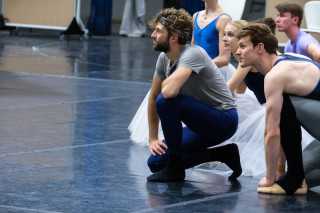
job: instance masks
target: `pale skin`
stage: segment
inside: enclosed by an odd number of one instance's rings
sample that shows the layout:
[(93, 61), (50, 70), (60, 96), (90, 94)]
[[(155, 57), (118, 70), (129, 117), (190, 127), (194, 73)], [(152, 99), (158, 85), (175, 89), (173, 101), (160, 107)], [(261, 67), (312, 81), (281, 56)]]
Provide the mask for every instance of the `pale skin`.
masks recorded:
[[(173, 74), (164, 80), (159, 79), (156, 75), (154, 75), (148, 103), (148, 113), (149, 135), (149, 150), (153, 156), (165, 154), (165, 151), (161, 148), (163, 147), (167, 149), (167, 145), (162, 141), (165, 139), (159, 139), (158, 134), (159, 118), (156, 112), (156, 99), (161, 92), (165, 99), (176, 97), (179, 93), (181, 88), (191, 75), (192, 71), (191, 69), (183, 67), (178, 67)], [(165, 54), (170, 60), (173, 65), (177, 57), (181, 51), (184, 45), (178, 45), (178, 36), (175, 32), (173, 35), (169, 36), (169, 42), (170, 48)], [(168, 36), (168, 32), (164, 25), (157, 23), (156, 27), (151, 36), (154, 40), (153, 43), (154, 47), (159, 44), (166, 42)]]
[[(239, 62), (242, 67), (253, 66), (260, 72), (265, 75), (264, 85), (265, 83), (266, 109), (266, 120), (264, 137), (266, 168), (266, 177), (262, 178), (259, 183), (259, 187), (268, 187), (273, 185), (276, 180), (276, 168), (281, 146), (280, 143), (280, 115), (283, 101), (282, 97), (283, 93), (291, 94), (299, 96), (304, 96), (310, 93), (318, 83), (320, 77), (320, 73), (318, 67), (312, 63), (292, 61), (284, 61), (279, 63), (273, 67), (273, 63), (282, 57), (267, 53), (262, 42), (255, 47), (254, 48), (249, 36), (239, 39), (239, 47), (236, 53), (239, 57)], [(301, 55), (297, 55), (300, 57), (305, 57)]]
[[(277, 15), (276, 21), (277, 27), (280, 32), (284, 32), (289, 39), (294, 42), (296, 39), (300, 28), (298, 25), (299, 19), (300, 18), (296, 16), (292, 16), (291, 12), (278, 12)], [(320, 47), (316, 44), (309, 44), (307, 47), (307, 52), (312, 56), (313, 60), (319, 63), (320, 63)], [(277, 168), (278, 174), (278, 178), (279, 178), (285, 174), (285, 163), (286, 159), (284, 154), (282, 150), (281, 155), (281, 156), (278, 163), (278, 170)]]
[[(244, 81), (245, 76), (250, 72), (259, 72), (252, 66), (243, 67), (239, 64), (235, 73), (232, 77), (227, 83), (227, 84), (229, 88), (232, 93), (236, 92), (236, 93), (240, 94), (244, 93), (247, 87)], [(237, 50), (239, 46), (238, 43), (239, 41), (236, 36), (239, 30), (237, 27), (229, 23), (228, 23), (224, 31), (224, 35), (223, 39), (224, 45), (226, 49), (230, 49), (233, 55), (237, 61), (239, 61), (239, 57), (236, 53)], [(278, 162), (277, 175), (277, 180), (285, 175), (285, 165), (286, 159), (283, 151), (282, 148), (281, 149)]]
[[(222, 41), (223, 36), (225, 27), (228, 23), (230, 21), (230, 17), (226, 15), (222, 15), (218, 20), (216, 23), (216, 27), (219, 33), (219, 54), (216, 58), (212, 59), (215, 64), (219, 67), (227, 66), (230, 60), (230, 50), (224, 48), (224, 44)], [(199, 16), (198, 17), (197, 22), (200, 28), (203, 29), (221, 14), (226, 12), (219, 6), (219, 5), (217, 0), (203, 0), (205, 3), (205, 10), (199, 12)], [(192, 37), (191, 44), (196, 44), (193, 35)], [(195, 20), (197, 12), (193, 16), (193, 23)]]
[[(277, 27), (280, 32), (285, 32), (286, 36), (293, 42), (296, 40), (300, 28), (298, 25), (299, 17), (293, 16), (292, 18), (292, 14), (289, 12), (278, 12), (277, 15), (276, 21)], [(316, 44), (309, 44), (307, 47), (307, 52), (312, 56), (314, 61), (320, 63), (320, 47)]]
[[(242, 68), (239, 63), (236, 71), (232, 77), (227, 83), (228, 87), (233, 94), (235, 92), (240, 94), (244, 93), (247, 87), (244, 81), (243, 81), (248, 72), (257, 72), (257, 71), (254, 67), (250, 66)], [(223, 40), (224, 44), (224, 48), (230, 50), (237, 61), (238, 61), (239, 57), (235, 54), (239, 46), (238, 45), (238, 40), (236, 37), (237, 32), (238, 33), (239, 29), (229, 23), (225, 26), (224, 32), (224, 36), (222, 40)]]

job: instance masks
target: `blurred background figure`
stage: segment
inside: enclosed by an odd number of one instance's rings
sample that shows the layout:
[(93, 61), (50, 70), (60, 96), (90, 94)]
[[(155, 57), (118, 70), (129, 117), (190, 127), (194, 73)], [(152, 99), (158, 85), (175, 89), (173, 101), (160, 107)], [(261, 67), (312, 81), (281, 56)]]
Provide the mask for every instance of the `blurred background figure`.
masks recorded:
[(145, 20), (146, 8), (145, 4), (145, 0), (126, 0), (125, 4), (122, 18), (122, 22), (120, 28), (119, 34), (124, 36), (133, 37), (141, 37), (145, 36), (147, 28), (146, 25)]
[[(110, 35), (112, 30), (112, 0), (91, 0), (90, 16), (86, 26), (89, 32), (89, 35)], [(78, 25), (77, 23), (76, 21), (76, 25)], [(76, 29), (71, 29), (74, 30)]]
[(205, 4), (203, 0), (184, 0), (184, 9), (192, 16), (197, 12), (205, 9)]

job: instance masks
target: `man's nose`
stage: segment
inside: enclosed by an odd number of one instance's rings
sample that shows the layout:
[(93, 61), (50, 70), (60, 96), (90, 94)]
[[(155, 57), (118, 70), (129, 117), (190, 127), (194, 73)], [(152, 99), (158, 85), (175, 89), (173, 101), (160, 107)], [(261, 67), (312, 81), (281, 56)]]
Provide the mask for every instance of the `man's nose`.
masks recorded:
[(239, 47), (236, 52), (236, 55), (240, 55), (241, 53), (239, 49)]

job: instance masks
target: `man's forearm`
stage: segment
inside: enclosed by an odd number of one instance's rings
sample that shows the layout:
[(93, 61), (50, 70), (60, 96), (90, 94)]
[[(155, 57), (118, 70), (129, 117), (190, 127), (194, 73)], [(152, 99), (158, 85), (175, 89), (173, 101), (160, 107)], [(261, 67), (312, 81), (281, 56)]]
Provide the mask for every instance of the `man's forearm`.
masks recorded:
[(280, 141), (280, 135), (278, 136), (266, 136), (265, 139), (265, 151), (266, 171), (266, 177), (268, 181), (275, 182), (276, 178), (276, 170), (277, 164), (279, 157), (280, 150), (281, 146)]
[(159, 118), (156, 112), (156, 110), (155, 101), (149, 101), (148, 106), (148, 116), (149, 134), (149, 142), (154, 140), (158, 139), (158, 134), (159, 122)]

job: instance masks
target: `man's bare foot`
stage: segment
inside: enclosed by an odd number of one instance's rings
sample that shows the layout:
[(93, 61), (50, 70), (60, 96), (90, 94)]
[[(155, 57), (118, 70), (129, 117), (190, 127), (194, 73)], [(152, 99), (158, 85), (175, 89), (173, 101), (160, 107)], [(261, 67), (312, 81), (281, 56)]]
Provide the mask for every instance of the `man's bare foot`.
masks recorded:
[[(276, 183), (271, 186), (267, 187), (260, 187), (256, 190), (260, 193), (275, 194), (287, 194), (285, 190), (281, 188), (278, 184), (277, 185)], [(300, 194), (299, 195), (307, 194), (307, 188), (306, 186), (302, 186), (302, 187), (296, 190), (294, 194), (296, 195)]]

